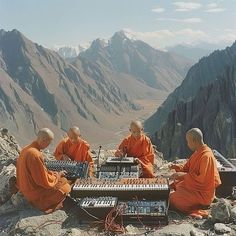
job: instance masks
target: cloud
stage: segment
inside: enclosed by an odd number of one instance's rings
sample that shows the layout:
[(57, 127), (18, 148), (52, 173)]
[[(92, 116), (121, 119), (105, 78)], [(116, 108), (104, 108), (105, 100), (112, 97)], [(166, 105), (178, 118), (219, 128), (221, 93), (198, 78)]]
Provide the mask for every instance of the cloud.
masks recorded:
[(198, 23), (202, 22), (201, 18), (186, 18), (182, 19), (174, 18), (158, 18), (155, 20), (162, 21), (168, 21), (175, 22), (186, 23), (190, 23), (190, 24), (194, 23)]
[(156, 8), (151, 9), (152, 12), (161, 13), (165, 11), (165, 9), (160, 7), (156, 7)]
[(210, 3), (212, 4), (207, 4), (207, 7), (210, 8), (217, 8), (218, 6), (218, 4), (214, 3)]
[(225, 29), (225, 31), (224, 29), (225, 33), (221, 34), (219, 40), (227, 43), (231, 43), (236, 41), (236, 29)]
[(165, 29), (163, 30), (144, 32), (140, 32), (134, 31), (131, 29), (126, 29), (123, 29), (128, 37), (141, 40), (147, 43), (156, 48), (162, 49), (166, 47), (167, 46), (177, 44), (193, 44), (199, 41), (205, 40), (209, 40), (209, 38), (208, 34), (203, 31), (199, 30), (194, 30), (190, 28), (186, 28), (179, 30), (173, 31)]
[(226, 8), (213, 8), (211, 9), (207, 9), (206, 12), (211, 13), (216, 13), (226, 11)]
[(221, 12), (226, 11), (226, 8), (222, 7), (221, 7), (216, 3), (210, 3), (212, 4), (207, 4), (207, 10), (205, 10), (205, 12), (212, 13), (217, 13)]
[(175, 2), (172, 4), (176, 6), (176, 7), (175, 11), (184, 12), (195, 10), (196, 10), (202, 7), (202, 4), (194, 2)]

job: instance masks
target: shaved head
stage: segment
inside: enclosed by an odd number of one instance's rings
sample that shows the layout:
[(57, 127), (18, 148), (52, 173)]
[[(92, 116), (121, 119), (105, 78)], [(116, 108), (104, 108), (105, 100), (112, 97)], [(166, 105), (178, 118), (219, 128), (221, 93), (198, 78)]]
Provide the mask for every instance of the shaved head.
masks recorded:
[(54, 134), (53, 133), (50, 129), (46, 128), (43, 128), (39, 130), (37, 137), (39, 139), (52, 139), (54, 138)]
[(136, 138), (142, 137), (141, 136), (143, 131), (143, 127), (141, 122), (139, 121), (132, 121), (130, 125), (130, 131), (132, 136)]
[(202, 131), (198, 128), (193, 128), (187, 131), (187, 135), (191, 136), (194, 141), (200, 143), (204, 142), (203, 141), (203, 136)]
[(42, 149), (46, 148), (51, 142), (54, 138), (54, 134), (53, 133), (50, 129), (46, 128), (41, 128), (43, 129), (40, 129), (37, 135), (37, 140), (36, 140), (40, 147)]
[(80, 131), (79, 127), (75, 126), (74, 126), (70, 128), (69, 131), (70, 132), (71, 132), (75, 134), (80, 135)]
[(138, 128), (143, 129), (143, 126), (141, 122), (137, 120), (135, 121), (131, 121), (130, 126), (130, 128), (134, 127)]
[(67, 134), (68, 134), (68, 136), (72, 143), (76, 143), (79, 139), (80, 135), (80, 131), (79, 127), (75, 126), (74, 126), (70, 128)]
[(196, 151), (197, 150), (204, 144), (202, 131), (198, 128), (191, 128), (193, 129), (188, 130), (186, 134), (186, 138), (188, 146), (192, 151)]

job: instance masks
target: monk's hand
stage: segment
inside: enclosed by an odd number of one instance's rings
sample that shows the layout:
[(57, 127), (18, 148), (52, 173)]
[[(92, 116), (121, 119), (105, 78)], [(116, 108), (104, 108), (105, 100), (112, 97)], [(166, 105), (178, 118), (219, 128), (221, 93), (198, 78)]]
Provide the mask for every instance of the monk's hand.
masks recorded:
[(183, 177), (187, 174), (184, 172), (177, 172), (175, 173), (170, 176), (171, 181), (172, 180), (179, 180), (183, 179)]
[(135, 162), (139, 164), (140, 164), (140, 160), (137, 158), (135, 158), (134, 161)]
[(62, 160), (67, 161), (71, 160), (67, 155), (63, 155), (62, 158)]
[(168, 169), (175, 169), (180, 165), (176, 164), (170, 163), (168, 167), (170, 168)]
[(123, 157), (124, 156), (124, 152), (121, 150), (117, 150), (116, 152), (116, 156), (119, 157)]
[(64, 170), (60, 171), (58, 173), (60, 177), (65, 177), (67, 172)]

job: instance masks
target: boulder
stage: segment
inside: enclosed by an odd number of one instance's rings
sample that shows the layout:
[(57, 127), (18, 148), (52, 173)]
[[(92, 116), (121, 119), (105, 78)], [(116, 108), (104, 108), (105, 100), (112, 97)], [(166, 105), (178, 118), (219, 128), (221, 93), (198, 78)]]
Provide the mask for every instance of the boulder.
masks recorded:
[(211, 212), (212, 220), (213, 222), (226, 223), (230, 222), (231, 218), (231, 205), (229, 201), (225, 199), (218, 199), (220, 200), (216, 203), (212, 205)]

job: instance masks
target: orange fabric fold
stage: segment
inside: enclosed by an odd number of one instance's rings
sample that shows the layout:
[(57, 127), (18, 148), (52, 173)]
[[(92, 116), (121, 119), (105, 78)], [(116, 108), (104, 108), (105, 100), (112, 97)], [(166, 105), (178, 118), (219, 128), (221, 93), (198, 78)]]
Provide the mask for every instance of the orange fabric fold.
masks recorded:
[(23, 148), (17, 161), (17, 166), (16, 170), (17, 178), (17, 185), (20, 191), (31, 204), (37, 208), (47, 213), (51, 212), (62, 207), (62, 204), (67, 194), (71, 191), (71, 187), (65, 178), (59, 176), (57, 172), (50, 171), (45, 167), (43, 155), (40, 151), (37, 143), (33, 141), (33, 143)]
[(117, 151), (115, 152), (115, 156), (118, 156), (118, 150), (121, 150), (127, 154), (127, 156), (131, 156), (139, 159), (142, 169), (142, 177), (147, 178), (153, 178), (154, 176), (153, 170), (154, 158), (154, 152), (152, 144), (149, 138), (146, 136), (142, 134), (140, 138), (135, 138), (131, 135), (130, 135), (123, 140), (119, 146)]
[(192, 155), (186, 163), (175, 168), (176, 172), (185, 172), (187, 173), (182, 181), (177, 181), (174, 185), (175, 192), (171, 193), (170, 198), (170, 204), (175, 208), (185, 213), (190, 214), (198, 214), (202, 216), (206, 216), (206, 211), (201, 209), (211, 204), (215, 196), (215, 188), (221, 184), (220, 177), (216, 165), (216, 161), (211, 149), (207, 145), (203, 145), (200, 149), (193, 153)]
[(69, 138), (65, 138), (58, 144), (55, 150), (54, 155), (57, 160), (61, 160), (63, 155), (67, 155), (71, 160), (79, 162), (83, 162), (87, 161), (89, 164), (89, 176), (91, 177), (93, 176), (94, 166), (92, 155), (89, 149), (90, 148), (89, 144), (85, 141), (81, 139), (79, 139), (77, 143), (72, 143)]

